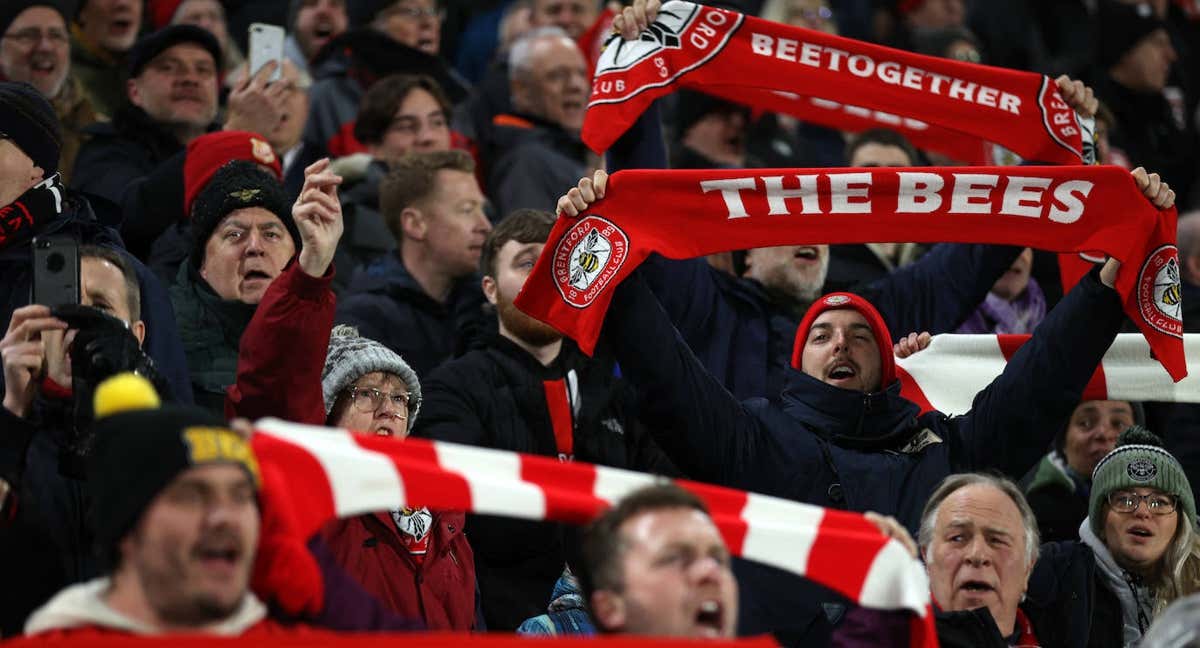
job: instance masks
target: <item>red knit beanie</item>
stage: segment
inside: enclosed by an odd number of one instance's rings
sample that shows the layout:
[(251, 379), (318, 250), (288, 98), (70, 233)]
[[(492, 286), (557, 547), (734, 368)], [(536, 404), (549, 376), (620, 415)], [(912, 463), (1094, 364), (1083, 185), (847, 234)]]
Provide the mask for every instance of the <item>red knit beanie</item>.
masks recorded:
[(792, 366), (798, 370), (802, 370), (803, 351), (811, 328), (816, 319), (823, 313), (832, 310), (849, 309), (857, 312), (864, 317), (873, 332), (877, 343), (881, 361), (881, 387), (886, 387), (896, 380), (896, 376), (893, 343), (888, 327), (879, 312), (865, 299), (853, 293), (838, 292), (825, 295), (812, 304), (807, 311), (797, 330), (792, 357)]
[(282, 179), (282, 169), (280, 160), (268, 142), (257, 134), (243, 131), (218, 131), (198, 137), (189, 144), (184, 165), (184, 215), (190, 219), (193, 201), (219, 168), (230, 161), (239, 159), (257, 163), (271, 170), (277, 179)]

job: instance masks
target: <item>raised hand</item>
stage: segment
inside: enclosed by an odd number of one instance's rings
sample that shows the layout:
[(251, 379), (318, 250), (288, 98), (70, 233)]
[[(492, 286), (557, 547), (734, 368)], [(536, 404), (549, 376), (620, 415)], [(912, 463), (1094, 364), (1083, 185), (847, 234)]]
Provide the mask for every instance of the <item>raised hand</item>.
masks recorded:
[(608, 173), (601, 169), (596, 171), (591, 178), (584, 176), (579, 182), (576, 187), (572, 188), (557, 201), (557, 210), (560, 214), (575, 218), (592, 203), (604, 197), (607, 185)]
[(906, 358), (928, 347), (931, 341), (931, 334), (927, 332), (916, 333), (912, 332), (895, 343), (893, 348), (894, 354), (898, 359)]
[(330, 159), (324, 157), (306, 168), (304, 185), (291, 211), (301, 236), (302, 246), (298, 260), (302, 270), (312, 277), (324, 276), (333, 260), (336, 249), (344, 228), (341, 206), (337, 194), (337, 188), (343, 179), (329, 170)]
[(51, 316), (49, 307), (35, 304), (16, 309), (13, 314), (6, 333), (0, 341), (0, 353), (2, 357), (5, 383), (4, 407), (17, 416), (22, 418), (28, 415), (45, 362), (46, 350), (41, 333), (51, 331), (66, 331), (67, 323)]

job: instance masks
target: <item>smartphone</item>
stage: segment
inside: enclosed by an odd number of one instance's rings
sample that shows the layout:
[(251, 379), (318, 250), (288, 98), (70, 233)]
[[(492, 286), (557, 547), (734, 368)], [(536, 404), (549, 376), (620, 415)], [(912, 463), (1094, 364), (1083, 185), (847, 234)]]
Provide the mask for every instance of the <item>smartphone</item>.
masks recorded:
[(53, 307), (68, 304), (78, 304), (80, 300), (80, 265), (77, 241), (70, 237), (34, 237), (33, 242), (33, 288), (32, 303)]
[(276, 81), (281, 78), (285, 35), (284, 27), (261, 23), (252, 23), (249, 27), (249, 72), (252, 77), (268, 62), (273, 60), (277, 62), (277, 66), (268, 81)]

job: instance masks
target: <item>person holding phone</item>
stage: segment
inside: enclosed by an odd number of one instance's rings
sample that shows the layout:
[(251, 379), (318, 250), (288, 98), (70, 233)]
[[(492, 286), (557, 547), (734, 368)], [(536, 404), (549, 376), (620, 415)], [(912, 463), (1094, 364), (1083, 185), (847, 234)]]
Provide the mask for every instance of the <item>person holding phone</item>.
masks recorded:
[[(0, 517), (0, 570), (20, 586), (0, 590), (0, 635), (20, 634), (26, 616), (62, 587), (97, 575), (87, 527), (89, 488), (79, 469), (91, 438), (90, 403), (99, 365), (130, 370), (136, 366), (149, 367), (139, 347), (146, 337), (147, 325), (141, 320), (142, 302), (135, 268), (123, 253), (107, 247), (84, 245), (79, 247), (78, 306), (65, 308), (74, 325), (53, 314), (64, 312), (39, 303), (16, 308), (0, 341), (0, 356), (3, 360), (4, 394), (0, 417), (0, 479), (10, 486), (14, 503), (4, 507), (14, 512)], [(79, 416), (84, 400), (88, 404), (86, 417)], [(82, 326), (78, 316), (91, 323)]]

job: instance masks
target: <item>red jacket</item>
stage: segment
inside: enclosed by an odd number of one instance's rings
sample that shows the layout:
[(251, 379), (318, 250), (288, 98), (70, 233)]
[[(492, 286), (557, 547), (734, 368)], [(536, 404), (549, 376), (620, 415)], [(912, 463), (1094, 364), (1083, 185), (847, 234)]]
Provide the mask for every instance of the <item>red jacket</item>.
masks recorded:
[(429, 546), (423, 562), (418, 564), (402, 543), (400, 534), (389, 513), (379, 513), (329, 522), (320, 532), (339, 564), (367, 591), (403, 618), (423, 618), (429, 630), (476, 630), (475, 572), (473, 552), (464, 534), (465, 515), (461, 512), (434, 512)]
[[(225, 416), (254, 419), (269, 416), (312, 425), (326, 425), (321, 379), (337, 301), (331, 289), (333, 269), (320, 278), (309, 277), (294, 259), (269, 287), (241, 339), (236, 382), (227, 392)], [(464, 514), (460, 512), (434, 512), (434, 525), (424, 565), (417, 565), (400, 541), (400, 533), (388, 512), (329, 522), (320, 534), (344, 571), (376, 599), (405, 618), (423, 620), (429, 629), (475, 630), (475, 570), (473, 553), (463, 533)], [(272, 593), (259, 592), (271, 600)], [(264, 539), (271, 532), (264, 527)]]

